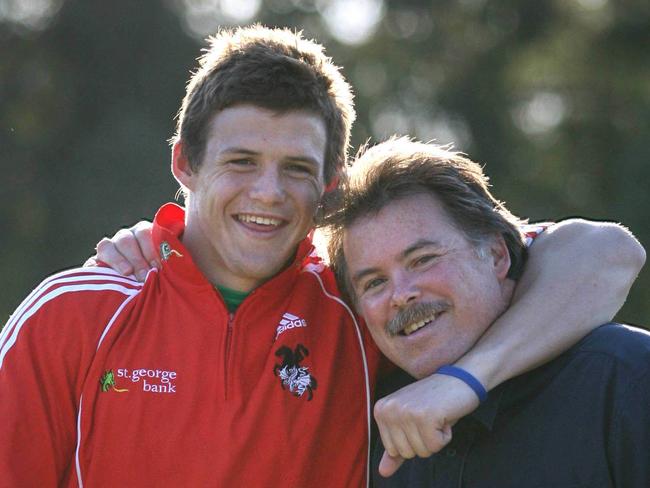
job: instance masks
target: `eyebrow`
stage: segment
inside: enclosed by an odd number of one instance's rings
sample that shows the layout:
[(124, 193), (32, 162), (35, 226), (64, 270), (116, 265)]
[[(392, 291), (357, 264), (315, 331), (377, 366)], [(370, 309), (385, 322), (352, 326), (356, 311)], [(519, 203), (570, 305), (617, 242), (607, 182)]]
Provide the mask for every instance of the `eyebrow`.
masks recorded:
[(260, 154), (257, 152), (249, 149), (238, 147), (229, 147), (221, 151), (221, 153), (226, 154), (232, 154), (234, 153), (239, 154), (256, 155)]
[[(246, 148), (238, 147), (229, 147), (220, 152), (223, 154), (243, 154), (252, 156), (256, 156), (260, 154), (258, 151), (254, 151)], [(300, 162), (304, 162), (309, 164), (317, 168), (320, 166), (318, 161), (311, 157), (304, 155), (300, 156), (296, 155), (297, 156), (289, 156), (285, 158), (286, 160)]]
[(378, 268), (366, 268), (354, 274), (351, 278), (353, 285), (355, 285), (361, 281), (364, 278), (369, 275), (371, 275), (378, 272)]
[[(417, 241), (403, 251), (400, 256), (400, 259), (406, 259), (411, 254), (425, 247), (432, 246), (440, 247), (440, 243), (438, 241), (434, 241), (427, 239), (418, 239)], [(351, 278), (353, 284), (357, 283), (367, 276), (378, 272), (380, 268), (372, 267), (363, 269), (354, 274)]]
[(406, 249), (401, 253), (401, 259), (407, 258), (411, 254), (425, 247), (433, 246), (436, 247), (440, 247), (441, 245), (438, 241), (420, 238), (413, 244)]

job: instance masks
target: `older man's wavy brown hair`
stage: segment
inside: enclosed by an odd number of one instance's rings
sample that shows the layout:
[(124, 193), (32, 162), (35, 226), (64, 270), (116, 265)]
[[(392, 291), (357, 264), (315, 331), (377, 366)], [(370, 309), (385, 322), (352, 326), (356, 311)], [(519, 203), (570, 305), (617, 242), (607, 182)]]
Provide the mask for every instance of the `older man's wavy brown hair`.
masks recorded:
[(345, 230), (362, 218), (371, 217), (393, 201), (415, 195), (424, 194), (433, 195), (440, 202), (454, 226), (465, 235), (468, 240), (478, 248), (492, 236), (500, 235), (504, 238), (512, 263), (507, 277), (517, 280), (522, 272), (526, 256), (526, 249), (520, 227), (524, 222), (507, 210), (503, 203), (494, 198), (488, 188), (488, 179), (480, 166), (462, 154), (440, 146), (413, 141), (407, 138), (393, 138), (371, 148), (362, 150), (349, 170), (346, 180), (342, 183), (339, 209), (327, 217), (325, 223), (329, 237), (328, 252), (341, 292), (350, 300), (355, 301), (343, 252), (343, 241)]

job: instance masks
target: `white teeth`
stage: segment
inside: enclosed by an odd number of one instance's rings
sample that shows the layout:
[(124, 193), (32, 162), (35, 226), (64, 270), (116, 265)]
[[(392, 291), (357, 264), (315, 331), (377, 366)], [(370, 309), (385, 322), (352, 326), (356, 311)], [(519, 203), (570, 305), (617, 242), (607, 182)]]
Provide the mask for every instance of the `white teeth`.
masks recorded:
[(434, 320), (435, 319), (435, 315), (415, 323), (410, 324), (403, 329), (403, 333), (406, 335), (409, 335), (419, 329), (423, 327), (428, 323)]
[(243, 222), (252, 223), (262, 225), (272, 226), (276, 226), (280, 225), (281, 221), (279, 219), (269, 218), (247, 214), (239, 214), (238, 219)]

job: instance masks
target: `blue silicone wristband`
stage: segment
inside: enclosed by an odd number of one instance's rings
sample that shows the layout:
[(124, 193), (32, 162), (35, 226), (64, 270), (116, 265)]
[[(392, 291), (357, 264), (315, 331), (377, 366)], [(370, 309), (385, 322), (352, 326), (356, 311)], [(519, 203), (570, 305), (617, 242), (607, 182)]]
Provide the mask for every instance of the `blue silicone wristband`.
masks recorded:
[(487, 391), (477, 378), (463, 369), (452, 365), (442, 365), (435, 373), (454, 377), (464, 382), (475, 392), (479, 399), (480, 403), (483, 403), (487, 398)]

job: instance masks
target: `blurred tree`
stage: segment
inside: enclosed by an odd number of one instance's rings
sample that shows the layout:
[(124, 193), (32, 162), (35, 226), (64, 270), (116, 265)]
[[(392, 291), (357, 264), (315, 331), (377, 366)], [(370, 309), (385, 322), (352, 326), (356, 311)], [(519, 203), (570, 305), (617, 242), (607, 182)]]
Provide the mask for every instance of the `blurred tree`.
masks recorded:
[(4, 54), (0, 69), (0, 114), (4, 172), (9, 177), (1, 189), (4, 204), (1, 210), (5, 252), (0, 255), (2, 274), (0, 308), (4, 317), (17, 305), (21, 297), (45, 275), (55, 270), (75, 265), (87, 258), (100, 236), (126, 223), (152, 215), (160, 204), (173, 196), (176, 186), (168, 174), (169, 151), (166, 139), (173, 134), (173, 119), (199, 44), (185, 34), (175, 13), (156, 2), (119, 0), (115, 2), (67, 1), (41, 29), (7, 21), (0, 25), (0, 48)]
[[(0, 212), (3, 241), (0, 313), (6, 318), (37, 281), (54, 270), (74, 265), (85, 259), (100, 236), (153, 213), (160, 204), (173, 196), (176, 186), (168, 171), (169, 150), (165, 140), (173, 134), (174, 117), (203, 38), (221, 26), (258, 20), (265, 24), (295, 27), (325, 44), (356, 89), (358, 117), (354, 132), (354, 147), (370, 138), (377, 141), (395, 132), (454, 145), (485, 164), (499, 196), (517, 213), (535, 220), (581, 215), (625, 222), (647, 247), (650, 243), (650, 146), (650, 63), (646, 60), (650, 36), (650, 4), (641, 0), (468, 0), (450, 1), (398, 0), (178, 0), (101, 2), (97, 0), (7, 0), (0, 4), (0, 142), (7, 181), (0, 190), (4, 204)], [(619, 318), (639, 324), (650, 323), (650, 272), (643, 272)]]

